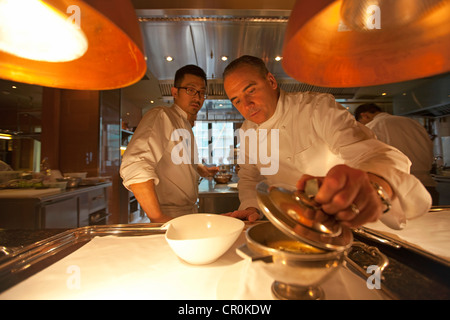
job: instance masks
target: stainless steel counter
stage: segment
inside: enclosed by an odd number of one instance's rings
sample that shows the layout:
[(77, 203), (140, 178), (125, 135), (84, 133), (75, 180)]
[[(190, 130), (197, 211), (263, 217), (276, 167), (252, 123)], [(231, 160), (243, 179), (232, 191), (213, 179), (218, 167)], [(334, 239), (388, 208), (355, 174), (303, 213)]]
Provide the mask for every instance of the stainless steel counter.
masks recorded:
[(237, 187), (232, 187), (233, 185), (237, 186), (238, 177), (234, 175), (229, 184), (217, 184), (213, 178), (203, 178), (199, 185), (199, 212), (204, 213), (227, 213), (238, 209), (240, 203), (239, 200), (238, 191)]
[(109, 182), (91, 186), (84, 186), (72, 189), (60, 190), (55, 188), (39, 190), (30, 189), (18, 190), (0, 190), (0, 228), (9, 229), (38, 229), (61, 228), (73, 228), (80, 227), (96, 223), (106, 223), (109, 214), (107, 209), (108, 199), (107, 188), (111, 187), (112, 183)]

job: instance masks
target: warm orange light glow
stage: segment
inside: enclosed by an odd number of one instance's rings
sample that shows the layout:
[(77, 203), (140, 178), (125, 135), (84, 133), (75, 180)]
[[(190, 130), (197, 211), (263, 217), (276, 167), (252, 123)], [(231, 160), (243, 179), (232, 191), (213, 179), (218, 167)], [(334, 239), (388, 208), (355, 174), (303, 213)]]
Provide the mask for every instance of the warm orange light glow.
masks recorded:
[(41, 1), (33, 0), (0, 0), (0, 19), (1, 23), (0, 34), (0, 50), (27, 59), (54, 62), (62, 62), (74, 60), (80, 57), (87, 51), (88, 45), (86, 37), (82, 31), (77, 25), (72, 23), (63, 15), (48, 5)]
[[(443, 1), (442, 4), (424, 14), (416, 21), (412, 23), (384, 29), (381, 23), (381, 28), (368, 31), (362, 31), (342, 28), (340, 12), (342, 1), (324, 0), (309, 1), (305, 0), (298, 0), (291, 14), (286, 31), (283, 53), (283, 67), (287, 74), (301, 82), (324, 87), (351, 87), (370, 86), (412, 80), (449, 72), (450, 68), (450, 59), (448, 55), (450, 51), (450, 1)], [(411, 1), (411, 6), (416, 2)]]
[[(79, 18), (78, 23), (87, 40), (88, 50), (83, 54), (79, 52), (75, 57), (61, 59), (65, 62), (51, 62), (60, 59), (36, 58), (25, 54), (11, 53), (0, 51), (0, 78), (37, 85), (70, 89), (93, 90), (109, 90), (128, 86), (140, 80), (144, 76), (147, 66), (144, 58), (141, 32), (133, 6), (129, 0), (112, 1), (96, 0), (75, 1), (59, 0), (41, 0), (46, 6), (50, 6), (65, 19), (71, 21), (72, 14), (70, 7), (78, 8)], [(50, 40), (41, 38), (38, 42), (45, 48), (44, 41), (61, 49), (68, 46), (52, 36)], [(23, 8), (17, 13), (11, 14), (11, 19), (23, 23), (25, 14), (30, 8)], [(9, 31), (5, 31), (8, 37), (14, 37)], [(24, 29), (34, 28), (33, 23)], [(57, 26), (47, 27), (48, 28), (58, 28)], [(72, 26), (78, 24), (72, 22)], [(15, 0), (10, 2), (20, 2)], [(0, 19), (0, 24), (4, 21)], [(4, 25), (0, 25), (1, 30)]]

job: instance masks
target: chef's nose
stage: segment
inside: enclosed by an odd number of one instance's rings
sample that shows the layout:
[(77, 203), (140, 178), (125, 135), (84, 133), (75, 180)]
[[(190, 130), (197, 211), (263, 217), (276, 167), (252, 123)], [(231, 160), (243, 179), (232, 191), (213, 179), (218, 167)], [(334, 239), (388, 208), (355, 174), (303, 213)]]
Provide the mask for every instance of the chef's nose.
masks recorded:
[(254, 104), (251, 98), (247, 96), (244, 96), (243, 101), (244, 106), (246, 110), (252, 109), (254, 106)]

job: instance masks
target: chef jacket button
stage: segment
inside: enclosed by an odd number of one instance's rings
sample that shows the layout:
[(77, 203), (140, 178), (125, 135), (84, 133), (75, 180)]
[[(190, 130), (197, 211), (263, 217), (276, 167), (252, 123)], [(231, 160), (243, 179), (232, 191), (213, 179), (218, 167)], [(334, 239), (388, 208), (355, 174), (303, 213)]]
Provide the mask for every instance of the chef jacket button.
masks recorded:
[(287, 160), (290, 161), (291, 161), (292, 158), (291, 157), (287, 157)]

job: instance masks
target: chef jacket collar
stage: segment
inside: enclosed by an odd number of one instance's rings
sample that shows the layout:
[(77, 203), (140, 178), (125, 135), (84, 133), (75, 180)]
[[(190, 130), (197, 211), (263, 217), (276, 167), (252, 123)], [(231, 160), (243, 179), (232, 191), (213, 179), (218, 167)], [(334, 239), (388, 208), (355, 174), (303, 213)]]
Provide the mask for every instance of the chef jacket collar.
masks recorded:
[(280, 94), (278, 99), (276, 108), (274, 114), (267, 120), (259, 125), (251, 121), (250, 121), (256, 129), (263, 129), (272, 128), (280, 118), (283, 113), (283, 102), (285, 97), (285, 93), (281, 88), (280, 90)]
[(181, 116), (186, 120), (188, 120), (188, 116), (186, 112), (180, 107), (176, 104), (175, 103), (171, 106), (177, 111), (177, 113)]

